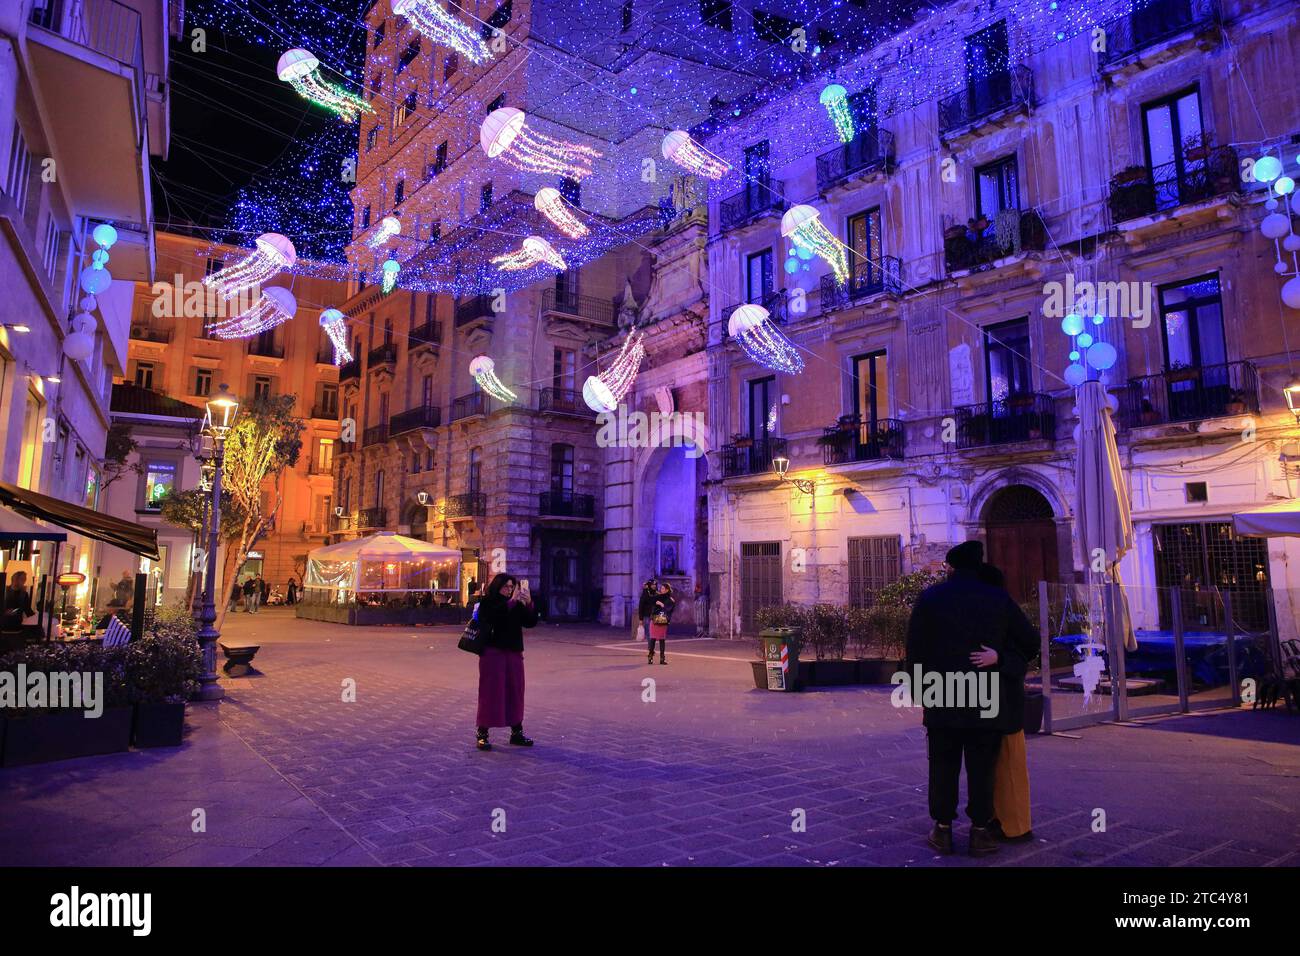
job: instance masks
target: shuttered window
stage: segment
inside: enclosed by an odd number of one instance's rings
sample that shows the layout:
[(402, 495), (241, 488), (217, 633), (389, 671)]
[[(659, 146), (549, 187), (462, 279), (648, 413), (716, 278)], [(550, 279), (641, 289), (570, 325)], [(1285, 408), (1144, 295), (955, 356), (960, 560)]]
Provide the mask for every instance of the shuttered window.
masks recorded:
[(741, 544), (741, 624), (743, 633), (755, 633), (757, 629), (755, 614), (759, 608), (783, 604), (780, 542), (750, 542)]
[(848, 538), (849, 604), (855, 607), (868, 607), (873, 604), (877, 593), (885, 586), (897, 580), (901, 575), (901, 538), (896, 535)]

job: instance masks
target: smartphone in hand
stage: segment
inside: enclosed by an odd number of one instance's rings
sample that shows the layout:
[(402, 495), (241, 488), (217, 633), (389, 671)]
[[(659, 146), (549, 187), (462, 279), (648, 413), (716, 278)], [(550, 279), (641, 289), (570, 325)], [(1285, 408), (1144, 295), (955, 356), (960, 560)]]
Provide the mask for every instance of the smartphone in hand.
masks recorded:
[(529, 583), (528, 579), (521, 579), (519, 587), (519, 596), (522, 601), (531, 604), (531, 595), (529, 589)]

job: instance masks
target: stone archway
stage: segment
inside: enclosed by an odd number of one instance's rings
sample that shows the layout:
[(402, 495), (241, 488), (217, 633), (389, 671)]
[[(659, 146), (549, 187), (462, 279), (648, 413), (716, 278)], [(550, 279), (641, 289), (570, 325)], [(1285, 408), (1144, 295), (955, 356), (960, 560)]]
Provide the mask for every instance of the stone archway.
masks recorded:
[(426, 541), (430, 539), (428, 535), (431, 529), (428, 519), (428, 507), (412, 501), (406, 508), (402, 524), (408, 528), (406, 534), (410, 537)]
[(700, 503), (708, 470), (702, 442), (696, 450), (683, 447), (657, 447), (649, 449), (637, 464), (633, 500), (630, 551), (630, 579), (633, 602), (639, 597), (642, 583), (650, 578), (664, 578), (672, 585), (678, 602), (673, 618), (671, 633), (694, 634), (697, 626), (697, 600), (695, 589), (707, 581), (707, 506)]
[(1007, 589), (1017, 601), (1030, 600), (1037, 592), (1037, 585), (1040, 580), (1055, 582), (1060, 580), (1058, 527), (1053, 507), (1041, 491), (1026, 484), (1017, 483), (1003, 486), (988, 496), (980, 513), (985, 539), (986, 560), (1001, 569), (1006, 577)]

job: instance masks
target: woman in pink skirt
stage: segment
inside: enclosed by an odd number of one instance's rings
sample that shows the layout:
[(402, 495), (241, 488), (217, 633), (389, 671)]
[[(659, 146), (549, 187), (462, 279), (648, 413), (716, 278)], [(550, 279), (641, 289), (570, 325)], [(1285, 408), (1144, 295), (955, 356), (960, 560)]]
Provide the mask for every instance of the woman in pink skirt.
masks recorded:
[(649, 644), (648, 663), (653, 663), (654, 646), (657, 640), (660, 654), (659, 664), (666, 665), (666, 640), (669, 623), (676, 603), (671, 586), (665, 581), (660, 581), (653, 596), (649, 629)]
[(479, 675), (477, 721), (477, 748), (490, 751), (489, 728), (507, 726), (511, 728), (510, 744), (518, 746), (532, 746), (534, 741), (524, 735), (522, 725), (525, 690), (522, 629), (536, 626), (538, 618), (528, 591), (521, 588), (513, 576), (502, 573), (494, 576), (477, 608), (477, 617), (484, 644), (483, 652), (479, 659)]

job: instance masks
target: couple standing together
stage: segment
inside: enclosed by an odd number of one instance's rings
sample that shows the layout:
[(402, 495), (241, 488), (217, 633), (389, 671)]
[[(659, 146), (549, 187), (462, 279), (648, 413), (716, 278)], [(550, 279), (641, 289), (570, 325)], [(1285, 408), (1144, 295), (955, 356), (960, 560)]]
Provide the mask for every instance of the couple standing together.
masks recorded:
[(634, 639), (648, 641), (648, 664), (653, 664), (655, 644), (658, 641), (661, 665), (666, 665), (666, 635), (676, 601), (671, 587), (666, 581), (651, 579), (645, 582), (638, 603), (636, 616), (633, 622)]
[[(925, 590), (916, 601), (909, 624), (905, 673), (919, 667), (921, 673), (943, 675), (946, 692), (936, 707), (927, 699), (924, 712), (929, 766), (928, 805), (934, 826), (927, 842), (940, 853), (953, 853), (953, 820), (957, 814), (959, 780), (963, 759), (966, 767), (971, 855), (982, 855), (998, 851), (999, 841), (1031, 840), (1028, 775), (1024, 731), (1025, 677), (1029, 662), (1039, 652), (1039, 635), (1004, 586), (1003, 574), (985, 561), (982, 542), (968, 541), (951, 549), (944, 558), (951, 571), (946, 580)], [(983, 707), (974, 694), (957, 695), (950, 692), (971, 677), (964, 685), (989, 684), (997, 695), (996, 707)]]

